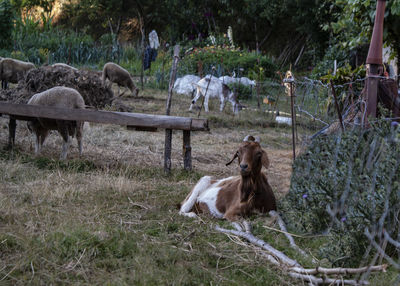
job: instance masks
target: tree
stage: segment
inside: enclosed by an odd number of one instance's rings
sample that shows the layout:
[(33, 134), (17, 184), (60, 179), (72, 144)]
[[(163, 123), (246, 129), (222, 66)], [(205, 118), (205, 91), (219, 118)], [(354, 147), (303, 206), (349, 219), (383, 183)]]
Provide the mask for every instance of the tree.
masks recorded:
[(13, 28), (13, 23), (14, 17), (13, 8), (9, 0), (2, 0), (0, 3), (0, 47), (2, 48), (6, 48), (10, 46), (11, 46), (11, 40)]

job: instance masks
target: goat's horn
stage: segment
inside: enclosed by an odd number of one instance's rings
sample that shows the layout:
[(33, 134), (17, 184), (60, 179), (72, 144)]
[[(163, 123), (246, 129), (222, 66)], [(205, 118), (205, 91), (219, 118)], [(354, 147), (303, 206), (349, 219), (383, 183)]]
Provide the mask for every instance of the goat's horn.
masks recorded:
[(247, 135), (243, 140), (245, 142), (249, 142), (253, 141), (254, 143), (255, 139), (253, 136), (250, 135)]
[(260, 143), (260, 138), (261, 137), (257, 136), (256, 135), (254, 143), (255, 142)]

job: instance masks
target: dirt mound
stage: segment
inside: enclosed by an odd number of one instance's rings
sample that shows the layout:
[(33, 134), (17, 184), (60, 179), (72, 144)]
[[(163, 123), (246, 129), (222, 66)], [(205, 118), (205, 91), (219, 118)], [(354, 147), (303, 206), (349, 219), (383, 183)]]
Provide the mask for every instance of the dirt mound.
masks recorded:
[(27, 103), (33, 94), (41, 92), (56, 86), (64, 86), (73, 88), (79, 91), (85, 101), (86, 105), (92, 106), (99, 109), (112, 104), (113, 93), (109, 87), (103, 87), (101, 80), (101, 72), (86, 70), (75, 70), (59, 66), (55, 67), (49, 66), (44, 66), (29, 71), (24, 78), (19, 81), (16, 88), (0, 91), (0, 100), (16, 103)]

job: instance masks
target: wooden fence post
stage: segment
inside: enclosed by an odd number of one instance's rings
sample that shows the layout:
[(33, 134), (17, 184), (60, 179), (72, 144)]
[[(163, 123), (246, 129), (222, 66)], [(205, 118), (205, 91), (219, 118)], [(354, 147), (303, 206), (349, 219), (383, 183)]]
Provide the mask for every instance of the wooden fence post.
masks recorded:
[[(167, 101), (166, 104), (166, 115), (170, 115), (171, 102), (172, 98), (172, 92), (176, 76), (177, 66), (179, 59), (179, 54), (180, 48), (177, 44), (174, 48), (173, 64), (172, 65), (169, 84)], [(171, 170), (171, 159), (172, 133), (172, 129), (166, 129), (165, 134), (165, 139), (164, 162), (164, 171), (168, 174)]]
[(183, 151), (184, 165), (184, 169), (189, 171), (192, 170), (191, 148), (190, 135), (190, 131), (186, 130), (183, 130)]

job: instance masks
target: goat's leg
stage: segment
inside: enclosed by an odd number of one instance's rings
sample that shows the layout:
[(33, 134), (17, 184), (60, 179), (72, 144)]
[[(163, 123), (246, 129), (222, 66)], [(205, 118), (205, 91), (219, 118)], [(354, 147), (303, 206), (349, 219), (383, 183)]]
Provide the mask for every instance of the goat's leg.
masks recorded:
[(222, 112), (225, 106), (225, 99), (226, 98), (222, 97), (220, 99), (220, 112)]
[(205, 96), (204, 105), (205, 110), (208, 114), (209, 110), (208, 104), (209, 100), (209, 95), (207, 95)]
[(183, 202), (180, 208), (179, 214), (186, 216), (193, 217), (197, 217), (197, 216), (193, 211), (192, 213), (192, 209), (196, 202), (199, 195), (205, 191), (211, 184), (211, 177), (209, 176), (203, 176), (198, 182)]
[(239, 105), (234, 100), (230, 100), (230, 102), (232, 106), (232, 110), (234, 114), (238, 114), (239, 112)]
[(192, 111), (193, 107), (196, 102), (201, 96), (201, 91), (200, 93), (199, 89), (197, 89), (196, 94), (196, 95), (193, 99), (190, 106), (189, 111)]

